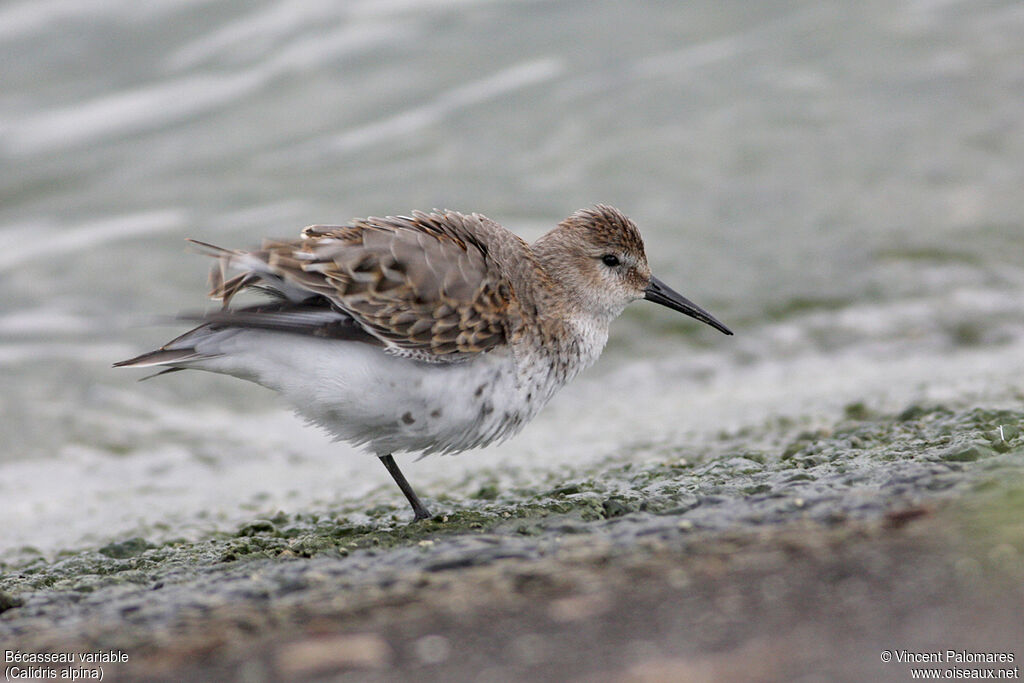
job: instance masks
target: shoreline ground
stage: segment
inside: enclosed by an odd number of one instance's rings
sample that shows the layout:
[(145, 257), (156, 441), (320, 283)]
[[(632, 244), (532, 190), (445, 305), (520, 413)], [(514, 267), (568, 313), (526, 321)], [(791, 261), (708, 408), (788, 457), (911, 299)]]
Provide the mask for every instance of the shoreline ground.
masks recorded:
[[(465, 495), (432, 500), (436, 518), (412, 525), (404, 508), (278, 513), (199, 541), (118, 540), (99, 548), (0, 565), (0, 637), (6, 650), (26, 652), (116, 652), (128, 661), (102, 664), (109, 680), (564, 680), (649, 681), (707, 680), (909, 680), (912, 665), (898, 660), (928, 652), (1010, 653), (1017, 661), (997, 663), (939, 662), (937, 668), (1013, 668), (1024, 654), (1024, 477), (1024, 410), (911, 405), (899, 414), (877, 414), (856, 404), (833, 426), (808, 431), (784, 424), (724, 435), (703, 454), (661, 448), (649, 458), (610, 463), (551, 481), (545, 490), (500, 490), (484, 481)], [(883, 664), (883, 651), (897, 659)]]

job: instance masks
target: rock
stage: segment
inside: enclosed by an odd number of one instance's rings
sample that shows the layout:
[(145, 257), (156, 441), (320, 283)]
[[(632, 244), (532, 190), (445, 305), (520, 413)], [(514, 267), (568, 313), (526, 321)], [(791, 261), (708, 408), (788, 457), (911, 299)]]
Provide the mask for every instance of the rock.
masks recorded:
[(23, 601), (19, 598), (4, 591), (0, 591), (0, 614), (6, 611), (23, 605)]
[(388, 667), (393, 656), (392, 649), (385, 640), (376, 634), (366, 633), (313, 638), (284, 645), (279, 649), (276, 658), (277, 669), (283, 679), (290, 680), (323, 675), (344, 669), (379, 669)]
[(155, 547), (139, 536), (120, 542), (111, 543), (100, 548), (98, 552), (108, 557), (116, 559), (124, 559), (142, 554), (145, 551)]
[(991, 457), (996, 453), (990, 448), (976, 444), (958, 444), (943, 452), (941, 456), (943, 460), (954, 462), (970, 462), (985, 458)]

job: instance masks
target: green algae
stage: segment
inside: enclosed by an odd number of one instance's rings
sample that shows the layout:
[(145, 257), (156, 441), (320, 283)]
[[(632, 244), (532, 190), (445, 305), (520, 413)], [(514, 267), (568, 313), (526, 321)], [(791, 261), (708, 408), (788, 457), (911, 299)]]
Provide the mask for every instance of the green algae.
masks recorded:
[(114, 559), (124, 559), (138, 555), (147, 550), (154, 547), (142, 538), (134, 537), (124, 541), (111, 543), (102, 547), (97, 551), (101, 554)]

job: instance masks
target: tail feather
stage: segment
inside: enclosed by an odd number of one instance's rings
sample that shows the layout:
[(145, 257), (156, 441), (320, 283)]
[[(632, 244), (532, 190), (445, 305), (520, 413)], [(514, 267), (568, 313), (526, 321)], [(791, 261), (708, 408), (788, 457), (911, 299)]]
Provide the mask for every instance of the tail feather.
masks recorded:
[(301, 303), (315, 297), (316, 293), (283, 279), (268, 263), (269, 254), (264, 250), (249, 252), (224, 248), (187, 237), (186, 241), (195, 247), (198, 252), (217, 260), (210, 273), (210, 298), (221, 301), (225, 310), (234, 296), (241, 291), (248, 288), (255, 288), (270, 292), (273, 296), (296, 303)]
[[(187, 239), (195, 250), (216, 260), (210, 276), (211, 297), (222, 302), (221, 311), (179, 316), (178, 320), (188, 320), (202, 324), (153, 351), (115, 363), (114, 367), (162, 367), (162, 371), (150, 377), (182, 369), (212, 369), (203, 361), (230, 356), (231, 352), (221, 347), (223, 343), (248, 329), (282, 332), (331, 339), (369, 343), (379, 346), (384, 345), (378, 338), (370, 334), (349, 314), (332, 306), (329, 300), (314, 290), (286, 280), (277, 273), (267, 260), (286, 257), (263, 249), (251, 252), (228, 249), (194, 239)], [(274, 302), (232, 310), (229, 306), (236, 294), (247, 289), (257, 290), (271, 296)], [(226, 372), (220, 364), (215, 371)]]
[(190, 348), (172, 349), (162, 348), (125, 360), (114, 363), (112, 367), (149, 367), (174, 364), (205, 357)]
[(262, 330), (382, 346), (382, 342), (368, 333), (346, 314), (325, 306), (295, 305), (283, 301), (240, 309), (215, 311), (199, 314), (183, 314), (176, 319), (203, 323), (197, 327), (168, 342), (158, 349), (114, 364), (114, 367), (167, 367), (171, 369), (209, 368), (202, 362), (223, 356), (223, 342), (246, 330)]
[(147, 375), (143, 377), (136, 381), (140, 382), (155, 378), (164, 375), (185, 370), (188, 369), (183, 367), (169, 367), (161, 370), (152, 374)]
[(203, 254), (214, 257), (219, 257), (232, 254), (240, 254), (242, 252), (221, 247), (192, 238), (185, 238), (185, 241), (195, 246), (197, 252)]

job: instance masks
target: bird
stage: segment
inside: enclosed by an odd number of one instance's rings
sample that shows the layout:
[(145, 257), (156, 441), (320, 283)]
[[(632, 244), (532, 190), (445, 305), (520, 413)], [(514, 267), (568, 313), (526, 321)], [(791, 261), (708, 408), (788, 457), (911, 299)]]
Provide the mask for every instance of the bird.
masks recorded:
[[(336, 440), (362, 447), (380, 459), (412, 507), (414, 522), (432, 517), (393, 459), (394, 453), (453, 454), (499, 442), (519, 432), (564, 385), (597, 360), (608, 340), (610, 323), (633, 301), (641, 299), (660, 304), (731, 335), (730, 328), (651, 274), (641, 234), (633, 221), (616, 208), (601, 204), (577, 211), (531, 244), (482, 214), (447, 210), (355, 219), (344, 225), (310, 225), (295, 239), (267, 239), (255, 251), (228, 249), (191, 239), (193, 247), (216, 259), (210, 275), (210, 297), (222, 305), (216, 310), (178, 317), (199, 325), (153, 351), (115, 363), (114, 367), (158, 367), (157, 375), (189, 369), (209, 371), (248, 380), (279, 392), (302, 419), (327, 431)], [(244, 290), (263, 295), (256, 303), (232, 306), (233, 297)]]

